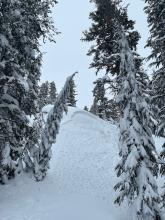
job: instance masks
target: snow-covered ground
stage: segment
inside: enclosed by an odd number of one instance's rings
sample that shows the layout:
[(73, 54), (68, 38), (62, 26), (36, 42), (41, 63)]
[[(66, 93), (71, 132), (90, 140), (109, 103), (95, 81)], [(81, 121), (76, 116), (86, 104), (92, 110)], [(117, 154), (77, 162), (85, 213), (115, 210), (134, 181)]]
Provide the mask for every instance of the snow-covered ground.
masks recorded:
[[(11, 181), (6, 185), (0, 187), (0, 220), (129, 220), (127, 206), (118, 207), (113, 204), (115, 193), (113, 188), (117, 180), (114, 169), (118, 159), (118, 148), (117, 144), (118, 140), (117, 129), (114, 125), (109, 124), (85, 111), (72, 108), (62, 122), (60, 133), (55, 146), (53, 146), (53, 155), (50, 166), (51, 168), (46, 178), (43, 182), (37, 183), (31, 177), (24, 175), (20, 178)], [(157, 140), (158, 145), (163, 140)]]

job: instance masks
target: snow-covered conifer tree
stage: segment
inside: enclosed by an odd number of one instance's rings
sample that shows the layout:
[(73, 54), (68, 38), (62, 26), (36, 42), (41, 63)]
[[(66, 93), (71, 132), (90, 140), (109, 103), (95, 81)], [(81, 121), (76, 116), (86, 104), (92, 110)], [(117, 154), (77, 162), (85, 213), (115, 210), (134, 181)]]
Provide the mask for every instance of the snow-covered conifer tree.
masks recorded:
[(49, 87), (49, 82), (47, 81), (41, 84), (38, 99), (39, 97), (39, 108), (41, 109), (48, 104), (49, 104), (49, 90), (50, 92)]
[(121, 178), (121, 179), (114, 189), (120, 191), (115, 202), (120, 205), (125, 198), (131, 207), (131, 220), (160, 220), (161, 218), (158, 206), (159, 204), (159, 197), (155, 177), (158, 173), (157, 154), (155, 147), (154, 141), (152, 137), (152, 133), (149, 127), (150, 119), (150, 111), (140, 84), (136, 78), (136, 71), (133, 53), (131, 51), (124, 31), (121, 32), (121, 55), (120, 73), (117, 79), (118, 88), (119, 92), (118, 91), (117, 101), (120, 105), (121, 110), (120, 129), (120, 139), (119, 143), (121, 159), (116, 168), (117, 172), (117, 176)]
[(36, 154), (35, 162), (34, 167), (34, 173), (37, 181), (39, 181), (43, 179), (46, 175), (47, 171), (49, 167), (49, 162), (51, 158), (52, 152), (51, 146), (52, 148), (52, 146), (56, 141), (57, 134), (59, 133), (60, 123), (62, 119), (64, 111), (65, 112), (67, 112), (67, 108), (68, 98), (69, 98), (72, 85), (73, 78), (75, 74), (71, 75), (73, 76), (68, 77), (64, 87), (58, 96), (56, 100), (53, 108), (49, 114), (48, 115), (47, 121), (45, 125), (45, 127), (41, 135), (41, 142), (39, 145), (38, 154)]
[(154, 106), (156, 117), (158, 121), (157, 135), (161, 136), (165, 136), (165, 2), (164, 0), (160, 1), (154, 0), (144, 0), (147, 4), (145, 8), (145, 12), (147, 13), (148, 17), (148, 22), (150, 30), (150, 36), (148, 40), (147, 46), (151, 48), (151, 53), (148, 59), (152, 61), (152, 65), (156, 67), (156, 70), (153, 75), (152, 84), (152, 103)]
[(108, 106), (107, 107), (108, 103), (108, 100), (106, 96), (105, 87), (105, 85), (107, 81), (106, 77), (105, 77), (97, 79), (94, 83), (95, 85), (93, 92), (94, 99), (93, 104), (91, 108), (91, 113), (95, 114), (96, 115), (105, 120), (107, 119), (107, 115), (106, 113), (108, 109), (107, 110)]
[[(125, 32), (127, 32), (131, 50), (136, 50), (136, 49), (140, 36), (138, 32), (134, 30), (134, 26), (135, 22), (128, 17), (127, 7), (121, 7), (121, 1), (119, 0), (115, 1), (111, 0), (91, 0), (91, 2), (95, 4), (96, 10), (90, 13), (90, 19), (92, 22), (91, 26), (88, 30), (84, 32), (84, 36), (83, 41), (92, 42), (93, 44), (88, 52), (88, 56), (93, 56), (93, 60), (90, 67), (96, 69), (96, 75), (100, 71), (105, 70), (107, 74), (114, 75), (118, 75), (120, 70), (120, 49), (118, 45), (118, 41), (120, 38), (116, 27), (117, 27), (119, 21), (124, 28)], [(136, 59), (139, 65), (141, 59), (137, 53)]]
[(89, 110), (87, 106), (84, 106), (84, 110), (86, 111), (90, 111)]
[(93, 103), (90, 108), (89, 112), (95, 115), (97, 115), (98, 109), (97, 103), (93, 101)]
[[(143, 70), (142, 72), (143, 60), (140, 56), (136, 51), (139, 39), (140, 39), (140, 35), (134, 28), (135, 23), (133, 20), (129, 19), (127, 7), (123, 7), (120, 0), (115, 1), (111, 0), (91, 0), (91, 2), (95, 4), (96, 8), (93, 12), (90, 13), (90, 19), (92, 22), (91, 26), (88, 30), (84, 32), (84, 36), (83, 40), (88, 42), (92, 42), (92, 45), (87, 54), (93, 58), (90, 67), (96, 69), (96, 75), (100, 71), (105, 72), (110, 78), (108, 89), (111, 96), (116, 94), (118, 88), (115, 83), (112, 76), (117, 76), (120, 71), (120, 49), (118, 43), (120, 38), (117, 27), (119, 22), (123, 26), (124, 30), (127, 34), (127, 39), (128, 39), (131, 51), (133, 51), (135, 59), (135, 68), (137, 69), (136, 73), (139, 77), (140, 82), (144, 84), (143, 88), (147, 88), (146, 80), (147, 76)], [(97, 106), (94, 102), (91, 108), (91, 112), (96, 112)], [(119, 108), (115, 102), (114, 97), (111, 97), (115, 104), (111, 106)], [(108, 112), (111, 114), (111, 110)], [(112, 103), (109, 102), (110, 106)]]
[(106, 112), (107, 118), (107, 120), (114, 122), (112, 121), (117, 122), (118, 122), (120, 117), (120, 110), (119, 106), (114, 99), (109, 99), (111, 100), (108, 100)]
[(29, 134), (27, 138), (26, 139), (25, 145), (24, 149), (23, 160), (26, 165), (24, 169), (25, 169), (26, 172), (34, 172), (35, 166), (35, 164), (37, 164), (38, 153), (40, 142), (41, 144), (41, 135), (43, 131), (45, 125), (45, 121), (43, 112), (41, 110), (39, 113), (35, 115), (35, 118), (32, 125), (30, 127), (29, 125), (28, 132)]
[(77, 103), (76, 97), (77, 93), (76, 95), (76, 89), (75, 91), (76, 86), (74, 80), (72, 80), (70, 86), (71, 84), (70, 90), (70, 94), (68, 100), (68, 105), (74, 107), (76, 107), (76, 101)]
[(57, 91), (56, 86), (54, 81), (50, 83), (49, 88), (49, 104), (54, 104), (55, 101), (57, 97)]
[(50, 16), (50, 7), (57, 1), (51, 0), (40, 1), (32, 0), (28, 1), (20, 0), (1, 0), (0, 3), (0, 131), (1, 129), (0, 140), (1, 144), (0, 151), (0, 182), (5, 183), (10, 178), (14, 176), (17, 172), (17, 168), (24, 157), (24, 151), (26, 140), (30, 134), (29, 131), (29, 126), (27, 118), (27, 115), (35, 114), (38, 110), (37, 102), (38, 82), (40, 76), (41, 54), (39, 47), (39, 39), (47, 37), (51, 39), (54, 28)]
[[(22, 19), (21, 10), (19, 6), (19, 2), (17, 1), (6, 0), (6, 1), (1, 0), (0, 3), (0, 134), (0, 139), (1, 143), (0, 150), (0, 182), (5, 183), (7, 180), (15, 175), (16, 168), (18, 159), (20, 156), (22, 149), (22, 142), (25, 135), (28, 121), (25, 114), (23, 110), (24, 101), (27, 97), (26, 94), (29, 86), (26, 80), (27, 75), (25, 69), (23, 61), (21, 63), (21, 57), (24, 55), (20, 54), (21, 49), (19, 34), (22, 30), (20, 27), (20, 20)], [(20, 38), (23, 40), (22, 33)]]
[(96, 115), (105, 120), (112, 121), (116, 120), (115, 121), (119, 119), (120, 112), (119, 107), (113, 98), (109, 100), (106, 93), (107, 87), (109, 84), (110, 80), (108, 76), (97, 79), (94, 83), (95, 87), (94, 86), (93, 94), (94, 98), (93, 103), (91, 107), (90, 112)]
[[(145, 0), (146, 4), (145, 11), (147, 13), (148, 17), (148, 22), (150, 30), (150, 36), (148, 40), (147, 46), (151, 48), (151, 53), (148, 59), (152, 61), (151, 64), (152, 66), (156, 67), (156, 71), (154, 71), (152, 81), (151, 87), (152, 91), (152, 104), (154, 112), (155, 118), (156, 118), (158, 123), (157, 125), (156, 134), (159, 136), (165, 136), (165, 2), (164, 0), (160, 1), (152, 0)], [(165, 157), (165, 143), (162, 150), (161, 155), (164, 160)], [(163, 164), (160, 171), (162, 175), (165, 175), (165, 167)], [(163, 205), (165, 208), (165, 190), (162, 195), (163, 199)]]

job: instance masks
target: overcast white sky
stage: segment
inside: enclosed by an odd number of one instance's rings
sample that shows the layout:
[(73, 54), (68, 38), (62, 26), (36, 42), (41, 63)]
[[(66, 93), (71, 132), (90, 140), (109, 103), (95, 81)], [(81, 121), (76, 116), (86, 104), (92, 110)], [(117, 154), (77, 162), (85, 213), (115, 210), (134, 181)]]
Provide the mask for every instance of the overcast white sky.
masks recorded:
[[(78, 106), (82, 107), (86, 105), (90, 106), (92, 101), (92, 96), (93, 82), (96, 78), (94, 69), (89, 69), (89, 65), (91, 60), (86, 54), (90, 46), (90, 44), (80, 41), (82, 35), (82, 31), (87, 29), (90, 25), (89, 14), (92, 9), (93, 5), (87, 0), (59, 0), (59, 2), (56, 6), (53, 11), (53, 17), (55, 21), (56, 25), (61, 34), (56, 37), (57, 44), (50, 43), (46, 43), (43, 47), (43, 51), (47, 53), (44, 56), (42, 74), (41, 80), (55, 81), (58, 91), (62, 88), (66, 77), (76, 71), (79, 71), (79, 73), (76, 77), (77, 90), (78, 96)], [(148, 30), (147, 25), (146, 16), (143, 11), (144, 5), (143, 0), (122, 0), (126, 4), (130, 3), (129, 10), (129, 14), (130, 18), (136, 20), (136, 28), (141, 34), (142, 38), (140, 42), (139, 49), (140, 54), (144, 57), (148, 55), (148, 50), (144, 50), (144, 46), (148, 37)]]

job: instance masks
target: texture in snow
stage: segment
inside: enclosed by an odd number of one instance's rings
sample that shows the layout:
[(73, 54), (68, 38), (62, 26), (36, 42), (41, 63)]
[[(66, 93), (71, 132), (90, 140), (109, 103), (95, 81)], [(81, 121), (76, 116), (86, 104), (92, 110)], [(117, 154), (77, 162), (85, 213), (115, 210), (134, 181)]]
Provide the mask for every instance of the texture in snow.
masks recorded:
[[(85, 111), (82, 111), (74, 108), (70, 108), (68, 115), (64, 117), (61, 127), (57, 142), (53, 147), (53, 157), (51, 161), (49, 173), (44, 181), (37, 183), (30, 175), (22, 174), (22, 178), (18, 178), (9, 182), (7, 185), (0, 187), (0, 220), (128, 220), (128, 210), (125, 204), (121, 207), (114, 205), (115, 194), (113, 187), (117, 181), (114, 169), (118, 159), (118, 135), (116, 127), (96, 117)], [(47, 108), (50, 110), (51, 106)]]

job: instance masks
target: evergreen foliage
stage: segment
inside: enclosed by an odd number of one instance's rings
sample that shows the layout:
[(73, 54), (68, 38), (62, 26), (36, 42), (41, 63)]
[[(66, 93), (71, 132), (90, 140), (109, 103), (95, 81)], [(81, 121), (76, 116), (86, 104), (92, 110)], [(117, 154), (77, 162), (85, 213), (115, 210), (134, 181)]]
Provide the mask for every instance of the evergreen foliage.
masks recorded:
[(45, 106), (48, 104), (49, 104), (49, 82), (47, 81), (43, 83), (42, 83), (40, 87), (39, 94), (38, 99), (39, 97), (39, 106), (40, 110)]
[[(147, 13), (148, 17), (148, 22), (150, 30), (150, 36), (147, 43), (147, 47), (151, 47), (151, 53), (149, 57), (147, 58), (151, 61), (151, 65), (155, 67), (157, 71), (154, 71), (152, 80), (151, 84), (152, 98), (152, 106), (155, 118), (157, 119), (156, 135), (160, 136), (165, 137), (165, 2), (164, 0), (160, 1), (152, 0), (145, 0), (146, 4), (145, 11)], [(163, 164), (162, 163), (160, 171), (161, 175), (165, 175), (165, 165)], [(161, 154), (162, 159), (164, 159), (165, 157), (165, 145), (164, 143), (163, 148)], [(162, 195), (163, 207), (165, 207), (165, 191), (164, 189)], [(165, 184), (164, 187), (165, 189)]]
[(107, 115), (107, 119), (110, 121), (114, 122), (118, 122), (120, 118), (120, 109), (118, 103), (115, 103), (117, 102), (113, 99), (109, 99), (111, 100), (108, 100), (108, 104)]
[[(138, 32), (134, 30), (134, 26), (135, 22), (129, 19), (127, 12), (127, 7), (123, 8), (119, 5), (121, 1), (101, 0), (91, 0), (91, 2), (94, 2), (96, 6), (96, 10), (90, 13), (90, 18), (92, 22), (92, 25), (89, 30), (84, 32), (84, 36), (83, 40), (89, 42), (93, 42), (93, 44), (88, 52), (88, 56), (93, 56), (93, 61), (90, 66), (91, 68), (95, 68), (97, 73), (102, 70), (106, 70), (106, 74), (107, 73), (114, 75), (118, 75), (120, 67), (120, 49), (118, 45), (118, 41), (120, 37), (118, 33), (118, 22), (120, 22), (124, 29), (127, 34), (131, 49), (135, 51), (140, 37)], [(138, 59), (137, 66), (140, 62), (139, 55), (137, 55), (137, 61)]]
[(39, 97), (38, 95), (39, 102), (39, 106), (40, 110), (45, 106), (49, 104), (54, 104), (55, 101), (57, 97), (57, 91), (56, 86), (54, 81), (50, 82), (50, 84), (47, 80), (46, 82), (42, 83), (39, 90)]
[(105, 85), (107, 81), (107, 78), (105, 77), (97, 79), (94, 83), (95, 85), (93, 92), (94, 99), (93, 104), (91, 108), (90, 112), (96, 115), (105, 120), (107, 119), (107, 108), (108, 100), (106, 96)]
[(89, 110), (87, 106), (84, 106), (84, 110), (86, 111), (90, 111)]
[(25, 156), (25, 144), (29, 136), (29, 126), (27, 116), (35, 114), (38, 110), (37, 98), (38, 94), (38, 82), (40, 75), (41, 57), (41, 53), (39, 49), (39, 42), (40, 38), (47, 38), (52, 39), (55, 30), (50, 15), (50, 7), (57, 1), (51, 0), (47, 0), (43, 1), (39, 0), (32, 0), (28, 1), (20, 0), (1, 0), (0, 3), (0, 134), (0, 140), (1, 144), (0, 151), (0, 182), (4, 183), (9, 179), (14, 176), (20, 168), (22, 162)]
[(43, 129), (45, 125), (44, 116), (42, 112), (40, 112), (36, 114), (32, 125), (30, 126), (29, 127), (29, 135), (27, 139), (26, 140), (24, 151), (24, 163), (26, 164), (25, 169), (26, 172), (34, 172), (34, 169), (37, 163), (37, 160), (39, 147), (41, 140), (41, 136)]
[(49, 168), (49, 162), (51, 158), (52, 152), (51, 148), (53, 143), (55, 143), (58, 132), (59, 134), (60, 123), (62, 119), (64, 111), (65, 112), (67, 112), (67, 105), (68, 99), (70, 96), (70, 94), (72, 86), (73, 78), (75, 74), (71, 75), (73, 76), (68, 77), (64, 87), (58, 96), (55, 103), (53, 108), (49, 114), (48, 115), (47, 122), (46, 120), (45, 126), (41, 135), (41, 142), (39, 145), (39, 149), (35, 159), (36, 163), (34, 165), (34, 172), (36, 180), (39, 181), (43, 180), (46, 175), (47, 171)]
[(50, 83), (49, 88), (49, 104), (54, 104), (57, 97), (57, 91), (56, 86), (54, 81)]
[(128, 204), (132, 206), (131, 210), (132, 212), (131, 220), (157, 220), (161, 219), (160, 212), (158, 207), (159, 199), (157, 188), (157, 184), (154, 176), (157, 176), (158, 171), (157, 154), (152, 136), (152, 133), (149, 127), (150, 119), (150, 111), (145, 97), (140, 84), (136, 78), (136, 71), (133, 54), (130, 49), (126, 36), (122, 30), (121, 45), (121, 55), (120, 73), (117, 79), (119, 90), (117, 98), (117, 101), (120, 105), (121, 110), (120, 129), (120, 155), (121, 159), (116, 168), (118, 177), (121, 176), (121, 181), (115, 186), (115, 190), (119, 190), (119, 194), (115, 202), (120, 205), (126, 197)]
[(165, 12), (164, 14), (165, 8), (165, 2), (164, 0), (160, 1), (152, 0), (146, 0), (144, 1), (148, 4), (145, 8), (145, 12), (147, 13), (148, 17), (148, 22), (150, 30), (150, 36), (147, 43), (147, 46), (151, 48), (151, 53), (148, 59), (151, 60), (151, 65), (156, 67), (156, 70), (153, 75), (152, 84), (152, 105), (154, 106), (155, 116), (158, 120), (157, 135), (161, 136), (165, 136)]
[(109, 77), (105, 77), (97, 79), (94, 83), (95, 85), (93, 92), (94, 100), (90, 110), (90, 112), (98, 116), (104, 120), (112, 121), (116, 121), (119, 119), (120, 111), (118, 106), (114, 99), (111, 99), (109, 100), (106, 93), (107, 86), (109, 85), (110, 81)]
[[(105, 70), (106, 75), (110, 76), (107, 88), (111, 94), (115, 95), (118, 89), (113, 77), (119, 75), (120, 69), (120, 48), (118, 43), (120, 38), (119, 29), (119, 22), (123, 28), (126, 34), (128, 42), (129, 42), (130, 48), (134, 55), (135, 65), (137, 78), (142, 85), (143, 90), (145, 93), (148, 86), (149, 80), (147, 75), (143, 69), (143, 59), (136, 51), (139, 39), (140, 39), (140, 34), (136, 31), (134, 29), (135, 22), (128, 17), (127, 7), (122, 7), (121, 5), (122, 1), (102, 0), (91, 0), (94, 4), (95, 2), (96, 10), (90, 13), (90, 17), (92, 24), (89, 30), (84, 32), (84, 36), (83, 40), (88, 42), (92, 42), (93, 44), (88, 52), (87, 56), (88, 55), (93, 57), (93, 61), (89, 67), (96, 69), (96, 74), (100, 71)], [(120, 114), (120, 110), (113, 96), (111, 100), (107, 98), (104, 99), (104, 105), (108, 109), (105, 109), (106, 113), (106, 118), (110, 121), (113, 117), (116, 121)], [(98, 108), (97, 99), (94, 99), (94, 102), (91, 108), (91, 113), (98, 114)]]
[(71, 85), (70, 90), (70, 94), (68, 98), (68, 106), (75, 107), (76, 107), (76, 101), (77, 103), (76, 97), (77, 93), (76, 95), (76, 89), (75, 91), (76, 86), (74, 81), (72, 78), (71, 82), (70, 87)]

